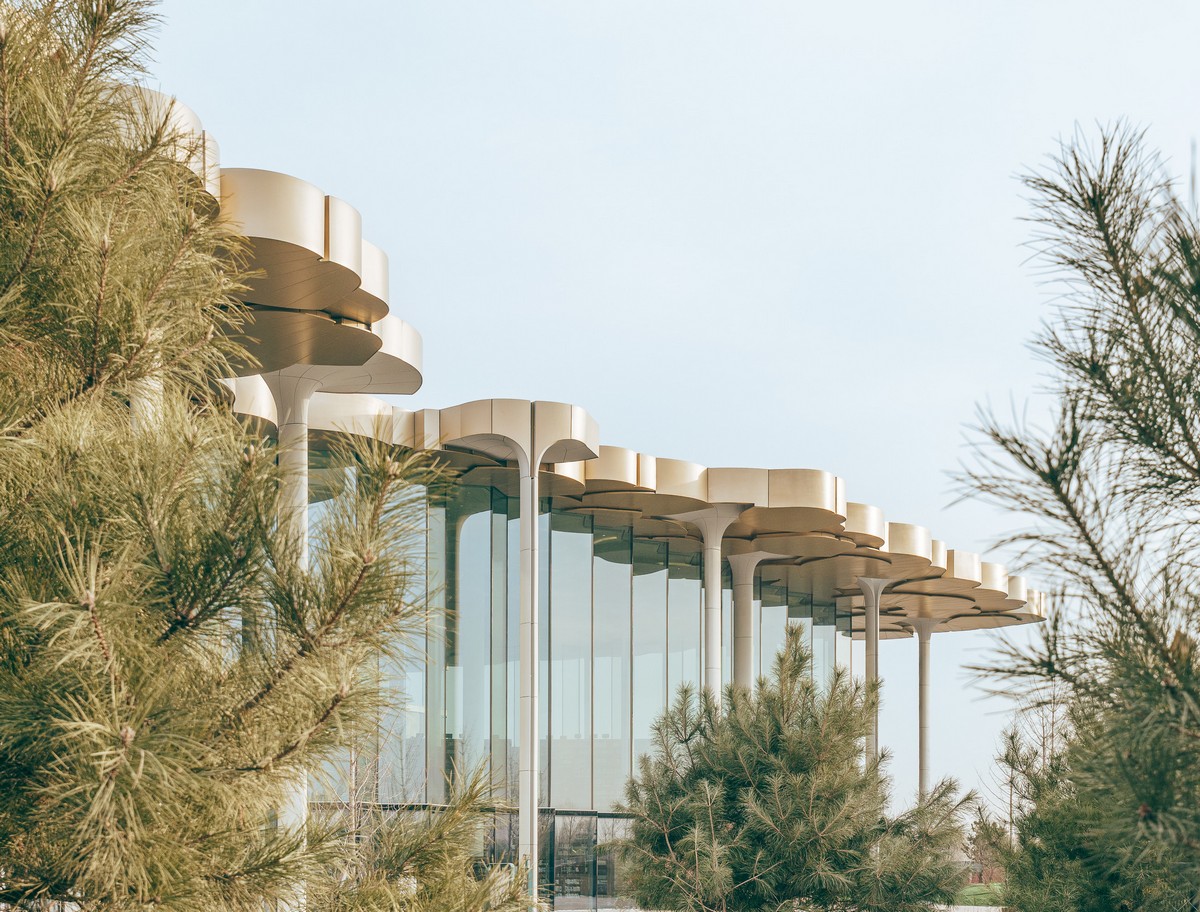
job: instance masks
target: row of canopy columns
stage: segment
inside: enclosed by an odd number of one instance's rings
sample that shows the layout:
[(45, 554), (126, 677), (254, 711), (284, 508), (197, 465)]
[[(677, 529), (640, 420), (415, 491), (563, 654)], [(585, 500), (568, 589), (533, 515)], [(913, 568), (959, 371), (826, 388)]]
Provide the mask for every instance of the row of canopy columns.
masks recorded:
[[(538, 897), (536, 860), (539, 856), (538, 812), (540, 803), (539, 710), (540, 681), (539, 602), (539, 470), (549, 448), (540, 441), (532, 420), (527, 441), (504, 443), (519, 469), (520, 520), (519, 525), (520, 571), (519, 603), (520, 659), (519, 718), (520, 732), (518, 795), (518, 853), (529, 866), (528, 893), (532, 901)], [(308, 408), (313, 394), (321, 388), (320, 380), (282, 372), (265, 376), (278, 410), (279, 459), (283, 474), (280, 519), (298, 537), (301, 562), (307, 561), (308, 513)], [(702, 534), (704, 551), (703, 596), (704, 687), (719, 701), (722, 687), (722, 547), (726, 530), (745, 509), (742, 505), (718, 504), (710, 508), (672, 517), (693, 524)], [(782, 559), (783, 555), (760, 550), (729, 556), (733, 585), (733, 681), (740, 687), (753, 688), (753, 618), (755, 574), (763, 561)], [(877, 682), (880, 603), (884, 589), (894, 580), (862, 577), (857, 581), (866, 606), (866, 681)], [(928, 671), (929, 635), (938, 621), (914, 623), (920, 642), (920, 791), (925, 794), (928, 774)], [(306, 817), (306, 783), (300, 782), (279, 817), (293, 825), (303, 825)], [(872, 718), (867, 748), (869, 757), (878, 756), (878, 718)]]
[[(916, 631), (921, 642), (921, 788), (928, 784), (928, 635), (943, 618), (956, 619), (955, 606), (934, 606), (933, 601), (961, 600), (964, 610), (979, 612), (974, 597), (963, 592), (979, 585), (979, 570), (941, 577), (954, 558), (921, 527), (886, 523), (874, 507), (836, 502), (809, 506), (805, 499), (806, 470), (780, 470), (778, 502), (772, 504), (775, 480), (767, 480), (752, 502), (704, 502), (718, 480), (712, 473), (705, 484), (695, 484), (702, 467), (611, 448), (602, 455), (594, 423), (579, 408), (560, 403), (484, 400), (440, 410), (421, 410), (406, 417), (405, 445), (487, 457), (495, 467), (519, 470), (519, 675), (518, 855), (527, 867), (529, 899), (538, 898), (539, 816), (541, 802), (539, 617), (541, 509), (546, 497), (561, 497), (584, 509), (607, 509), (639, 514), (647, 522), (676, 527), (662, 536), (699, 535), (703, 555), (702, 602), (703, 685), (719, 702), (723, 683), (723, 560), (729, 559), (733, 584), (732, 679), (739, 687), (754, 686), (754, 595), (756, 575), (765, 564), (787, 566), (790, 573), (818, 573), (836, 599), (860, 599), (865, 608), (866, 680), (878, 682), (878, 640), (896, 634), (899, 625)], [(871, 718), (868, 757), (879, 754), (878, 718)], [(568, 483), (589, 486), (567, 494)], [(834, 481), (818, 477), (815, 481), (835, 489)], [(891, 598), (881, 623), (882, 599)], [(779, 526), (800, 531), (778, 533)], [(708, 470), (727, 473), (758, 470)]]
[[(703, 633), (705, 657), (703, 683), (715, 701), (720, 702), (723, 676), (721, 667), (722, 647), (722, 548), (725, 532), (745, 508), (735, 504), (718, 504), (706, 510), (676, 515), (672, 518), (695, 524), (703, 538), (704, 559), (703, 590), (704, 598)], [(758, 550), (729, 556), (733, 593), (733, 681), (739, 687), (749, 689), (754, 686), (753, 641), (754, 579), (759, 566), (764, 560), (780, 559), (783, 555)], [(933, 618), (912, 618), (907, 621), (917, 634), (919, 658), (919, 707), (918, 716), (919, 795), (927, 795), (929, 782), (929, 666), (931, 634), (941, 621)], [(880, 610), (885, 589), (897, 581), (889, 578), (859, 577), (856, 582), (865, 602), (865, 680), (870, 687), (879, 683)], [(879, 755), (878, 712), (877, 706), (870, 719), (866, 749), (869, 758)]]
[[(947, 560), (944, 546), (937, 564), (930, 560), (929, 531), (917, 527), (862, 520), (862, 505), (851, 504), (834, 531), (828, 519), (824, 528), (813, 522), (811, 533), (777, 534), (750, 504), (718, 503), (685, 512), (659, 510), (671, 500), (648, 501), (641, 512), (655, 522), (670, 520), (700, 535), (703, 557), (703, 685), (718, 702), (721, 697), (723, 670), (723, 561), (728, 558), (732, 579), (732, 679), (739, 687), (754, 687), (755, 577), (767, 564), (806, 574), (830, 567), (822, 582), (837, 599), (853, 599), (865, 608), (866, 681), (879, 681), (878, 640), (897, 633), (897, 623), (916, 632), (920, 646), (920, 786), (923, 794), (928, 787), (928, 670), (930, 634), (943, 620), (913, 615), (930, 591), (957, 590), (961, 578), (978, 579), (978, 572), (940, 578)], [(519, 506), (519, 654), (518, 855), (527, 866), (529, 899), (538, 897), (539, 813), (541, 809), (539, 579), (540, 513), (546, 497), (562, 497), (562, 463), (595, 458), (595, 431), (582, 411), (560, 403), (490, 400), (448, 409), (413, 412), (402, 438), (406, 445), (479, 454), (517, 471)], [(321, 372), (309, 368), (303, 377), (284, 372), (264, 378), (277, 402), (281, 465), (290, 466), (290, 482), (299, 490), (283, 498), (297, 528), (307, 528), (307, 403), (315, 391), (327, 388)], [(878, 715), (870, 720), (867, 757), (879, 755)], [(650, 482), (636, 496), (660, 497)], [(952, 595), (968, 605), (975, 604), (969, 596)], [(317, 427), (325, 428), (318, 408)]]

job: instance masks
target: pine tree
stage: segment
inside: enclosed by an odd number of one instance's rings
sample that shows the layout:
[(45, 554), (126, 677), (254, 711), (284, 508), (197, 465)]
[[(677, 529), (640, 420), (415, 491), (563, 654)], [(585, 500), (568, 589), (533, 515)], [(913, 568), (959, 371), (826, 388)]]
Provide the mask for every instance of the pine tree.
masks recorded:
[(1157, 870), (1188, 897), (1183, 906), (1176, 892), (1156, 906), (1146, 897), (1125, 901), (1130, 908), (1195, 908), (1200, 902), (1200, 673), (1194, 643), (1200, 624), (1197, 521), (1200, 492), (1200, 232), (1195, 213), (1179, 200), (1158, 156), (1147, 150), (1142, 135), (1118, 124), (1092, 142), (1080, 133), (1063, 144), (1048, 167), (1026, 178), (1034, 209), (1036, 257), (1060, 293), (1059, 312), (1037, 340), (1037, 348), (1050, 364), (1057, 419), (1048, 430), (985, 414), (979, 460), (964, 477), (969, 489), (1028, 516), (1032, 527), (1011, 539), (1043, 573), (1054, 573), (1063, 591), (1041, 642), (1029, 650), (1007, 648), (991, 673), (1040, 691), (1050, 684), (1065, 692), (1074, 722), (1062, 769), (1038, 787), (1029, 821), (1067, 820), (1057, 837), (1058, 851), (1099, 860), (1079, 870), (1102, 890), (1104, 879)]
[(279, 475), (273, 446), (233, 417), (217, 380), (247, 358), (227, 337), (241, 323), (239, 243), (192, 170), (199, 151), (171, 128), (171, 113), (136, 90), (153, 11), (144, 0), (49, 0), (13, 5), (0, 1), (0, 485), (0, 907), (42, 909), (54, 901), (79, 910), (253, 910), (294, 897), (344, 855), (337, 827), (278, 820), (304, 775), (373, 722), (380, 696), (368, 668), (378, 655), (406, 655), (427, 617), (412, 556), (425, 483), (436, 480), (422, 459), (365, 439), (347, 443), (331, 455), (349, 480), (320, 513), (306, 567), (291, 529), (276, 522)]
[(956, 799), (954, 783), (942, 780), (917, 807), (893, 817), (886, 812), (888, 785), (882, 771), (883, 759), (864, 760), (862, 748), (877, 695), (837, 669), (825, 687), (812, 681), (799, 630), (791, 629), (770, 677), (761, 678), (754, 693), (730, 686), (719, 709), (707, 693), (697, 694), (686, 686), (655, 727), (655, 753), (642, 758), (638, 774), (629, 782), (622, 811), (632, 816), (630, 837), (622, 846), (632, 895), (642, 908), (724, 912), (739, 910), (823, 909), (913, 912), (951, 901), (966, 879), (964, 864), (953, 855), (962, 843), (961, 817), (970, 799)]
[(1002, 893), (1005, 907), (1018, 912), (1177, 912), (1191, 908), (1187, 875), (1169, 858), (1151, 859), (1143, 856), (1132, 862), (1126, 848), (1104, 837), (1120, 814), (1120, 808), (1102, 802), (1089, 788), (1077, 786), (1073, 765), (1092, 749), (1085, 719), (1081, 734), (1068, 737), (1065, 749), (1044, 759), (1039, 746), (1015, 729), (1008, 730), (998, 762), (1016, 792), (1008, 826), (991, 820), (981, 834), (1007, 870)]

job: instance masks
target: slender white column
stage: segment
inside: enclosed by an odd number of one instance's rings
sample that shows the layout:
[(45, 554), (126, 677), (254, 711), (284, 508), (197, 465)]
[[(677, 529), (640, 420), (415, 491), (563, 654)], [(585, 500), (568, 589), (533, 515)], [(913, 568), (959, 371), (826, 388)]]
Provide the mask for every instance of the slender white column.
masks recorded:
[(320, 387), (317, 381), (280, 372), (263, 375), (274, 398), (277, 412), (278, 446), (278, 463), (281, 470), (280, 491), (280, 522), (296, 540), (301, 568), (307, 568), (308, 558), (308, 412), (312, 395)]
[(704, 667), (703, 684), (716, 703), (720, 704), (722, 685), (722, 589), (721, 585), (722, 541), (727, 528), (745, 508), (734, 504), (717, 504), (704, 510), (675, 516), (694, 524), (700, 529), (703, 538), (704, 556), (703, 578), (704, 598), (703, 630), (704, 644)]
[(923, 799), (928, 793), (930, 765), (929, 760), (929, 671), (931, 634), (941, 621), (937, 619), (918, 618), (910, 621), (918, 637), (919, 702), (918, 735), (919, 772), (919, 795)]
[(739, 687), (749, 690), (754, 688), (753, 635), (753, 590), (755, 571), (759, 563), (764, 559), (778, 556), (767, 552), (756, 551), (747, 554), (732, 555), (728, 558), (731, 568), (733, 587), (733, 682)]
[[(857, 582), (865, 600), (865, 644), (866, 680), (868, 684), (877, 683), (879, 679), (878, 662), (880, 601), (883, 590), (891, 581), (877, 578), (859, 578)], [(879, 755), (878, 731), (878, 709), (876, 708), (870, 721), (867, 743), (867, 757), (872, 760)]]
[[(280, 524), (294, 540), (298, 549), (298, 563), (303, 570), (308, 567), (308, 414), (311, 397), (320, 385), (316, 381), (279, 372), (263, 375), (276, 403), (278, 438), (278, 463), (281, 470), (279, 513)], [(303, 832), (307, 822), (307, 774), (301, 771), (278, 813), (280, 824)], [(288, 906), (289, 912), (296, 912), (307, 907), (303, 887), (297, 901)]]
[(528, 892), (532, 908), (538, 897), (538, 865), (539, 855), (538, 810), (540, 801), (539, 716), (539, 593), (538, 532), (539, 494), (538, 463), (537, 459), (521, 464), (519, 537), (520, 543), (520, 730), (518, 801), (518, 854), (529, 865)]

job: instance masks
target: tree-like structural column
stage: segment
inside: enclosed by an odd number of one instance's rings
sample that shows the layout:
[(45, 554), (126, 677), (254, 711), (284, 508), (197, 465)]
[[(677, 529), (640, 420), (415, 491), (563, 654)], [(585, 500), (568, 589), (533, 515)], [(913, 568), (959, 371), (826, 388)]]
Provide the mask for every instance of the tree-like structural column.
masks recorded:
[(538, 900), (539, 818), (541, 769), (539, 720), (540, 682), (539, 595), (540, 589), (539, 522), (543, 475), (552, 484), (557, 478), (545, 470), (546, 464), (571, 463), (596, 457), (598, 429), (591, 417), (579, 407), (563, 403), (499, 399), (473, 402), (438, 411), (426, 409), (415, 416), (413, 443), (424, 450), (447, 446), (484, 455), (493, 461), (492, 480), (502, 485), (509, 485), (514, 468), (518, 477), (519, 515), (519, 666), (518, 855), (528, 867), (528, 894), (532, 904)]

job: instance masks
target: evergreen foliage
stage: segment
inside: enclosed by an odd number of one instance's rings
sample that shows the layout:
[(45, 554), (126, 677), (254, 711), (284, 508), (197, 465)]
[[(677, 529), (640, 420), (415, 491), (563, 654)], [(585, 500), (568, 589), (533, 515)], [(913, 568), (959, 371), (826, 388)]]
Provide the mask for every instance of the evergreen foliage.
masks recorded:
[(1076, 757), (1086, 758), (1092, 748), (1086, 735), (1072, 737), (1067, 748), (1043, 761), (1036, 746), (1013, 731), (1007, 735), (1000, 762), (1016, 789), (1011, 842), (1006, 828), (994, 822), (982, 833), (1007, 869), (1003, 893), (1005, 906), (1019, 912), (1108, 912), (1175, 912), (1191, 908), (1187, 878), (1172, 864), (1140, 859), (1132, 863), (1125, 849), (1100, 836), (1119, 822), (1121, 807), (1099, 802), (1087, 788), (1078, 788), (1072, 765)]
[[(1051, 365), (1057, 416), (1049, 430), (985, 414), (979, 461), (965, 476), (970, 489), (1027, 515), (1032, 527), (1012, 539), (1040, 569), (1054, 571), (1063, 591), (1040, 644), (1028, 650), (1008, 648), (994, 674), (1025, 681), (1036, 690), (1052, 684), (1066, 691), (1074, 725), (1065, 754), (1052, 769), (1025, 775), (1030, 804), (1018, 822), (1024, 836), (1009, 869), (1014, 892), (1028, 887), (1016, 872), (1060, 867), (1063, 876), (1082, 885), (1054, 908), (1194, 909), (1200, 901), (1200, 675), (1194, 645), (1200, 625), (1200, 580), (1197, 576), (1200, 487), (1200, 239), (1195, 212), (1178, 199), (1158, 157), (1147, 150), (1141, 134), (1119, 125), (1091, 141), (1080, 134), (1064, 143), (1047, 168), (1026, 178), (1034, 209), (1036, 255), (1061, 293), (1059, 314), (1046, 327), (1036, 345)], [(1142, 892), (1147, 877), (1171, 887), (1153, 895)], [(1041, 900), (1016, 900), (1016, 908), (1042, 910)]]
[(393, 890), (353, 908), (427, 909), (426, 896), (509, 896), (521, 873), (475, 876), (462, 855), (480, 795), (467, 791), (447, 814), (382, 826), (362, 857), (337, 821), (278, 819), (302, 797), (304, 774), (334, 757), (339, 746), (373, 729), (380, 698), (374, 661), (412, 655), (414, 633), (425, 633), (424, 585), (411, 558), (420, 539), (424, 486), (438, 479), (428, 464), (375, 441), (351, 441), (330, 456), (348, 480), (320, 510), (306, 562), (290, 524), (277, 523), (280, 475), (272, 444), (235, 420), (219, 381), (249, 357), (229, 339), (249, 316), (239, 302), (242, 241), (223, 221), (194, 171), (201, 150), (172, 128), (172, 110), (136, 88), (154, 15), (147, 0), (0, 0), (0, 495), (0, 908), (104, 910), (254, 910), (296, 902), (309, 885), (309, 908), (344, 908), (324, 886), (330, 872), (356, 863), (376, 885), (417, 879), (411, 895)]
[(950, 902), (966, 880), (964, 864), (954, 856), (962, 841), (961, 817), (969, 799), (956, 799), (954, 783), (942, 780), (919, 805), (895, 817), (886, 814), (887, 785), (879, 760), (863, 760), (862, 745), (877, 696), (838, 669), (825, 687), (813, 683), (799, 631), (791, 628), (771, 676), (760, 679), (754, 693), (730, 686), (719, 709), (709, 695), (686, 688), (655, 726), (655, 752), (641, 759), (639, 774), (630, 781), (622, 810), (632, 816), (630, 836), (622, 847), (631, 893), (641, 907), (699, 912), (734, 912), (738, 910), (867, 910), (915, 912)]
[(343, 830), (355, 846), (330, 866), (321, 881), (309, 885), (309, 905), (328, 912), (373, 912), (377, 910), (401, 910), (405, 912), (444, 912), (449, 909), (476, 912), (527, 912), (530, 908), (525, 869), (497, 866), (483, 868), (477, 857), (493, 818), (486, 810), (490, 794), (490, 781), (482, 770), (453, 784), (445, 807), (397, 812), (385, 817), (367, 809), (364, 817), (350, 807), (332, 816), (331, 823)]

